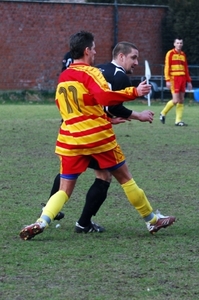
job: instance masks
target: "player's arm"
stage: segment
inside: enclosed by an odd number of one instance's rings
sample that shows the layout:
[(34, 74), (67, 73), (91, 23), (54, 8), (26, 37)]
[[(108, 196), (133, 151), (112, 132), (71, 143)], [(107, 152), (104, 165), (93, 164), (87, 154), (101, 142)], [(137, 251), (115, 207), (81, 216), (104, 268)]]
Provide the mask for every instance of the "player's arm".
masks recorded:
[(185, 72), (186, 80), (188, 84), (188, 89), (192, 89), (192, 83), (191, 82), (192, 80), (189, 73), (188, 65), (186, 56), (184, 53), (185, 59)]
[(170, 66), (172, 62), (171, 63), (172, 51), (168, 51), (165, 57), (164, 75), (166, 83), (166, 87), (169, 89), (171, 88), (170, 75), (170, 67), (172, 66)]
[(117, 125), (123, 123), (124, 123), (128, 120), (120, 117), (114, 117), (116, 118), (111, 118), (108, 120), (112, 123), (110, 124)]
[(154, 113), (152, 111), (148, 110), (145, 110), (141, 112), (132, 111), (132, 113), (130, 117), (129, 116), (130, 121), (131, 119), (138, 120), (142, 122), (147, 122), (152, 123), (153, 121)]
[(98, 89), (93, 93), (97, 102), (102, 105), (108, 106), (118, 104), (126, 101), (130, 101), (134, 100), (139, 97), (146, 95), (150, 92), (151, 88), (151, 84), (147, 84), (146, 80), (137, 85), (139, 86), (137, 87), (128, 87), (122, 90), (117, 91), (113, 91), (109, 89), (107, 85), (105, 86), (100, 87), (100, 89)]
[[(145, 110), (141, 112), (138, 112), (128, 109), (121, 104), (119, 105), (107, 107), (105, 109), (105, 113), (106, 111), (107, 115), (112, 117), (111, 123), (114, 124), (124, 123), (124, 119), (129, 120), (127, 121), (134, 120), (138, 120), (142, 122), (148, 122), (152, 123), (154, 114), (153, 112), (149, 110)], [(113, 119), (118, 119), (118, 121), (116, 120)], [(122, 122), (121, 120), (122, 118)], [(117, 118), (114, 118), (115, 117)]]
[(149, 93), (151, 89), (151, 85), (144, 81), (139, 84), (138, 87), (128, 87), (122, 90), (119, 90), (115, 91), (111, 90), (107, 82), (102, 74), (99, 69), (92, 67), (92, 69), (87, 67), (89, 71), (89, 75), (86, 69), (85, 68), (85, 77), (87, 85), (87, 89), (89, 90), (89, 94), (85, 97), (87, 97), (87, 103), (89, 102), (89, 97), (94, 99), (92, 100), (90, 98), (90, 102), (94, 103), (94, 100), (99, 104), (105, 106), (115, 105), (126, 101), (131, 101), (141, 96), (145, 95)]
[[(114, 106), (110, 107), (111, 111), (117, 113), (114, 115), (118, 118), (120, 118), (125, 119), (129, 121), (132, 120), (137, 120), (143, 122), (148, 122), (152, 123), (154, 114), (153, 112), (149, 110), (145, 110), (141, 112), (138, 112), (131, 110), (128, 109), (122, 105), (116, 105), (118, 106)], [(122, 109), (121, 111), (120, 113), (120, 109)]]
[(124, 106), (122, 105), (124, 104), (117, 104), (119, 105), (110, 106), (106, 106), (105, 109), (104, 109), (108, 116), (113, 117), (120, 117), (125, 119), (129, 119), (130, 115), (131, 117), (132, 112), (133, 111), (129, 109)]

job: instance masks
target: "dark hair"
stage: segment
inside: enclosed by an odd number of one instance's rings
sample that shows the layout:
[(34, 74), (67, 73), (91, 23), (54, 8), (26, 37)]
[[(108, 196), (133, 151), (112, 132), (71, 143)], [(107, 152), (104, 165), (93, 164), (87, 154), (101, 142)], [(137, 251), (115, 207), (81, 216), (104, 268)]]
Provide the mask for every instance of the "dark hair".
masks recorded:
[(79, 59), (83, 57), (84, 55), (84, 51), (87, 47), (91, 49), (91, 48), (93, 45), (94, 37), (92, 33), (85, 31), (80, 31), (70, 37), (70, 51), (73, 58), (74, 59)]
[(174, 39), (174, 43), (176, 40), (183, 40), (183, 38), (179, 36), (178, 36)]
[(129, 54), (131, 52), (132, 48), (138, 50), (136, 46), (133, 44), (128, 42), (122, 41), (124, 42), (119, 42), (114, 48), (112, 52), (112, 57), (115, 58), (117, 57), (119, 53), (123, 53), (125, 55)]

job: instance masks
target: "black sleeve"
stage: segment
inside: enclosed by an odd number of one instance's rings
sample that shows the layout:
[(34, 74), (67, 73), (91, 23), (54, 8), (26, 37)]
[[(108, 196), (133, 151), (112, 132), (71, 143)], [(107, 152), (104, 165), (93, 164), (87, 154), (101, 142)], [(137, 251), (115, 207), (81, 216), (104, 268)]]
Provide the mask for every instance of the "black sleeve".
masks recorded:
[[(106, 107), (106, 111), (109, 117), (110, 116), (121, 117), (126, 119), (129, 118), (132, 112), (133, 111), (127, 108), (126, 108), (122, 103), (117, 105)], [(112, 89), (115, 90), (119, 90), (124, 89), (127, 87), (133, 86), (132, 85), (128, 76), (124, 75), (122, 72), (118, 72), (118, 73), (114, 78), (112, 82)]]
[(69, 67), (69, 66), (73, 61), (72, 57), (70, 52), (67, 52), (64, 57), (62, 61), (62, 69), (61, 70), (62, 72)]
[(105, 111), (109, 117), (121, 117), (126, 119), (129, 118), (132, 113), (132, 110), (129, 109), (124, 106), (122, 105), (124, 104), (117, 104), (119, 105), (109, 106), (105, 107)]

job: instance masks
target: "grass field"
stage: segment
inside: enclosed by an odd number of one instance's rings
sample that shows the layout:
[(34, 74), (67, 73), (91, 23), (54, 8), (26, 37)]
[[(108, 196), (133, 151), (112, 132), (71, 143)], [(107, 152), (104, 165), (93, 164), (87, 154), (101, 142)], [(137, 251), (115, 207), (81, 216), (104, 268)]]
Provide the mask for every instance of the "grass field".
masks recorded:
[[(199, 241), (198, 237), (199, 159), (199, 105), (192, 102), (185, 105), (184, 119), (190, 126), (180, 128), (174, 126), (175, 109), (168, 114), (165, 126), (160, 123), (159, 114), (163, 106), (163, 103), (152, 104), (151, 108), (155, 113), (155, 119), (152, 125), (134, 121), (114, 126), (117, 138), (125, 153), (132, 174), (138, 185), (143, 188), (154, 209), (158, 209), (164, 214), (176, 215), (178, 221), (171, 227), (161, 230), (154, 236), (149, 234), (143, 221), (126, 199), (120, 186), (113, 180), (106, 200), (94, 220), (106, 228), (105, 233), (79, 234), (74, 233), (74, 225), (79, 216), (83, 206), (86, 192), (95, 178), (91, 169), (80, 176), (74, 192), (68, 204), (64, 207), (65, 219), (60, 221), (61, 227), (56, 229), (57, 220), (42, 234), (29, 241), (20, 241), (19, 232), (24, 225), (30, 224), (36, 220), (41, 210), (41, 202), (47, 201), (54, 177), (59, 170), (59, 162), (53, 151), (60, 121), (60, 117), (55, 105), (0, 105), (0, 226), (1, 230), (0, 299), (5, 300), (128, 300), (186, 300), (199, 299)], [(131, 107), (138, 111), (147, 109), (147, 105), (136, 103)]]

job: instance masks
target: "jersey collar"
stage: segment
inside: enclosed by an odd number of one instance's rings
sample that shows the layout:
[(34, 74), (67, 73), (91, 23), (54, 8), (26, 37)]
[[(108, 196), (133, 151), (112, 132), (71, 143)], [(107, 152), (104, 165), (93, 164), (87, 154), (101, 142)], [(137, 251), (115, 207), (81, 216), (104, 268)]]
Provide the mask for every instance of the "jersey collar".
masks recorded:
[(125, 69), (121, 66), (117, 64), (113, 59), (111, 62), (111, 63), (115, 65), (117, 67), (123, 70), (124, 72), (125, 73), (126, 73)]

